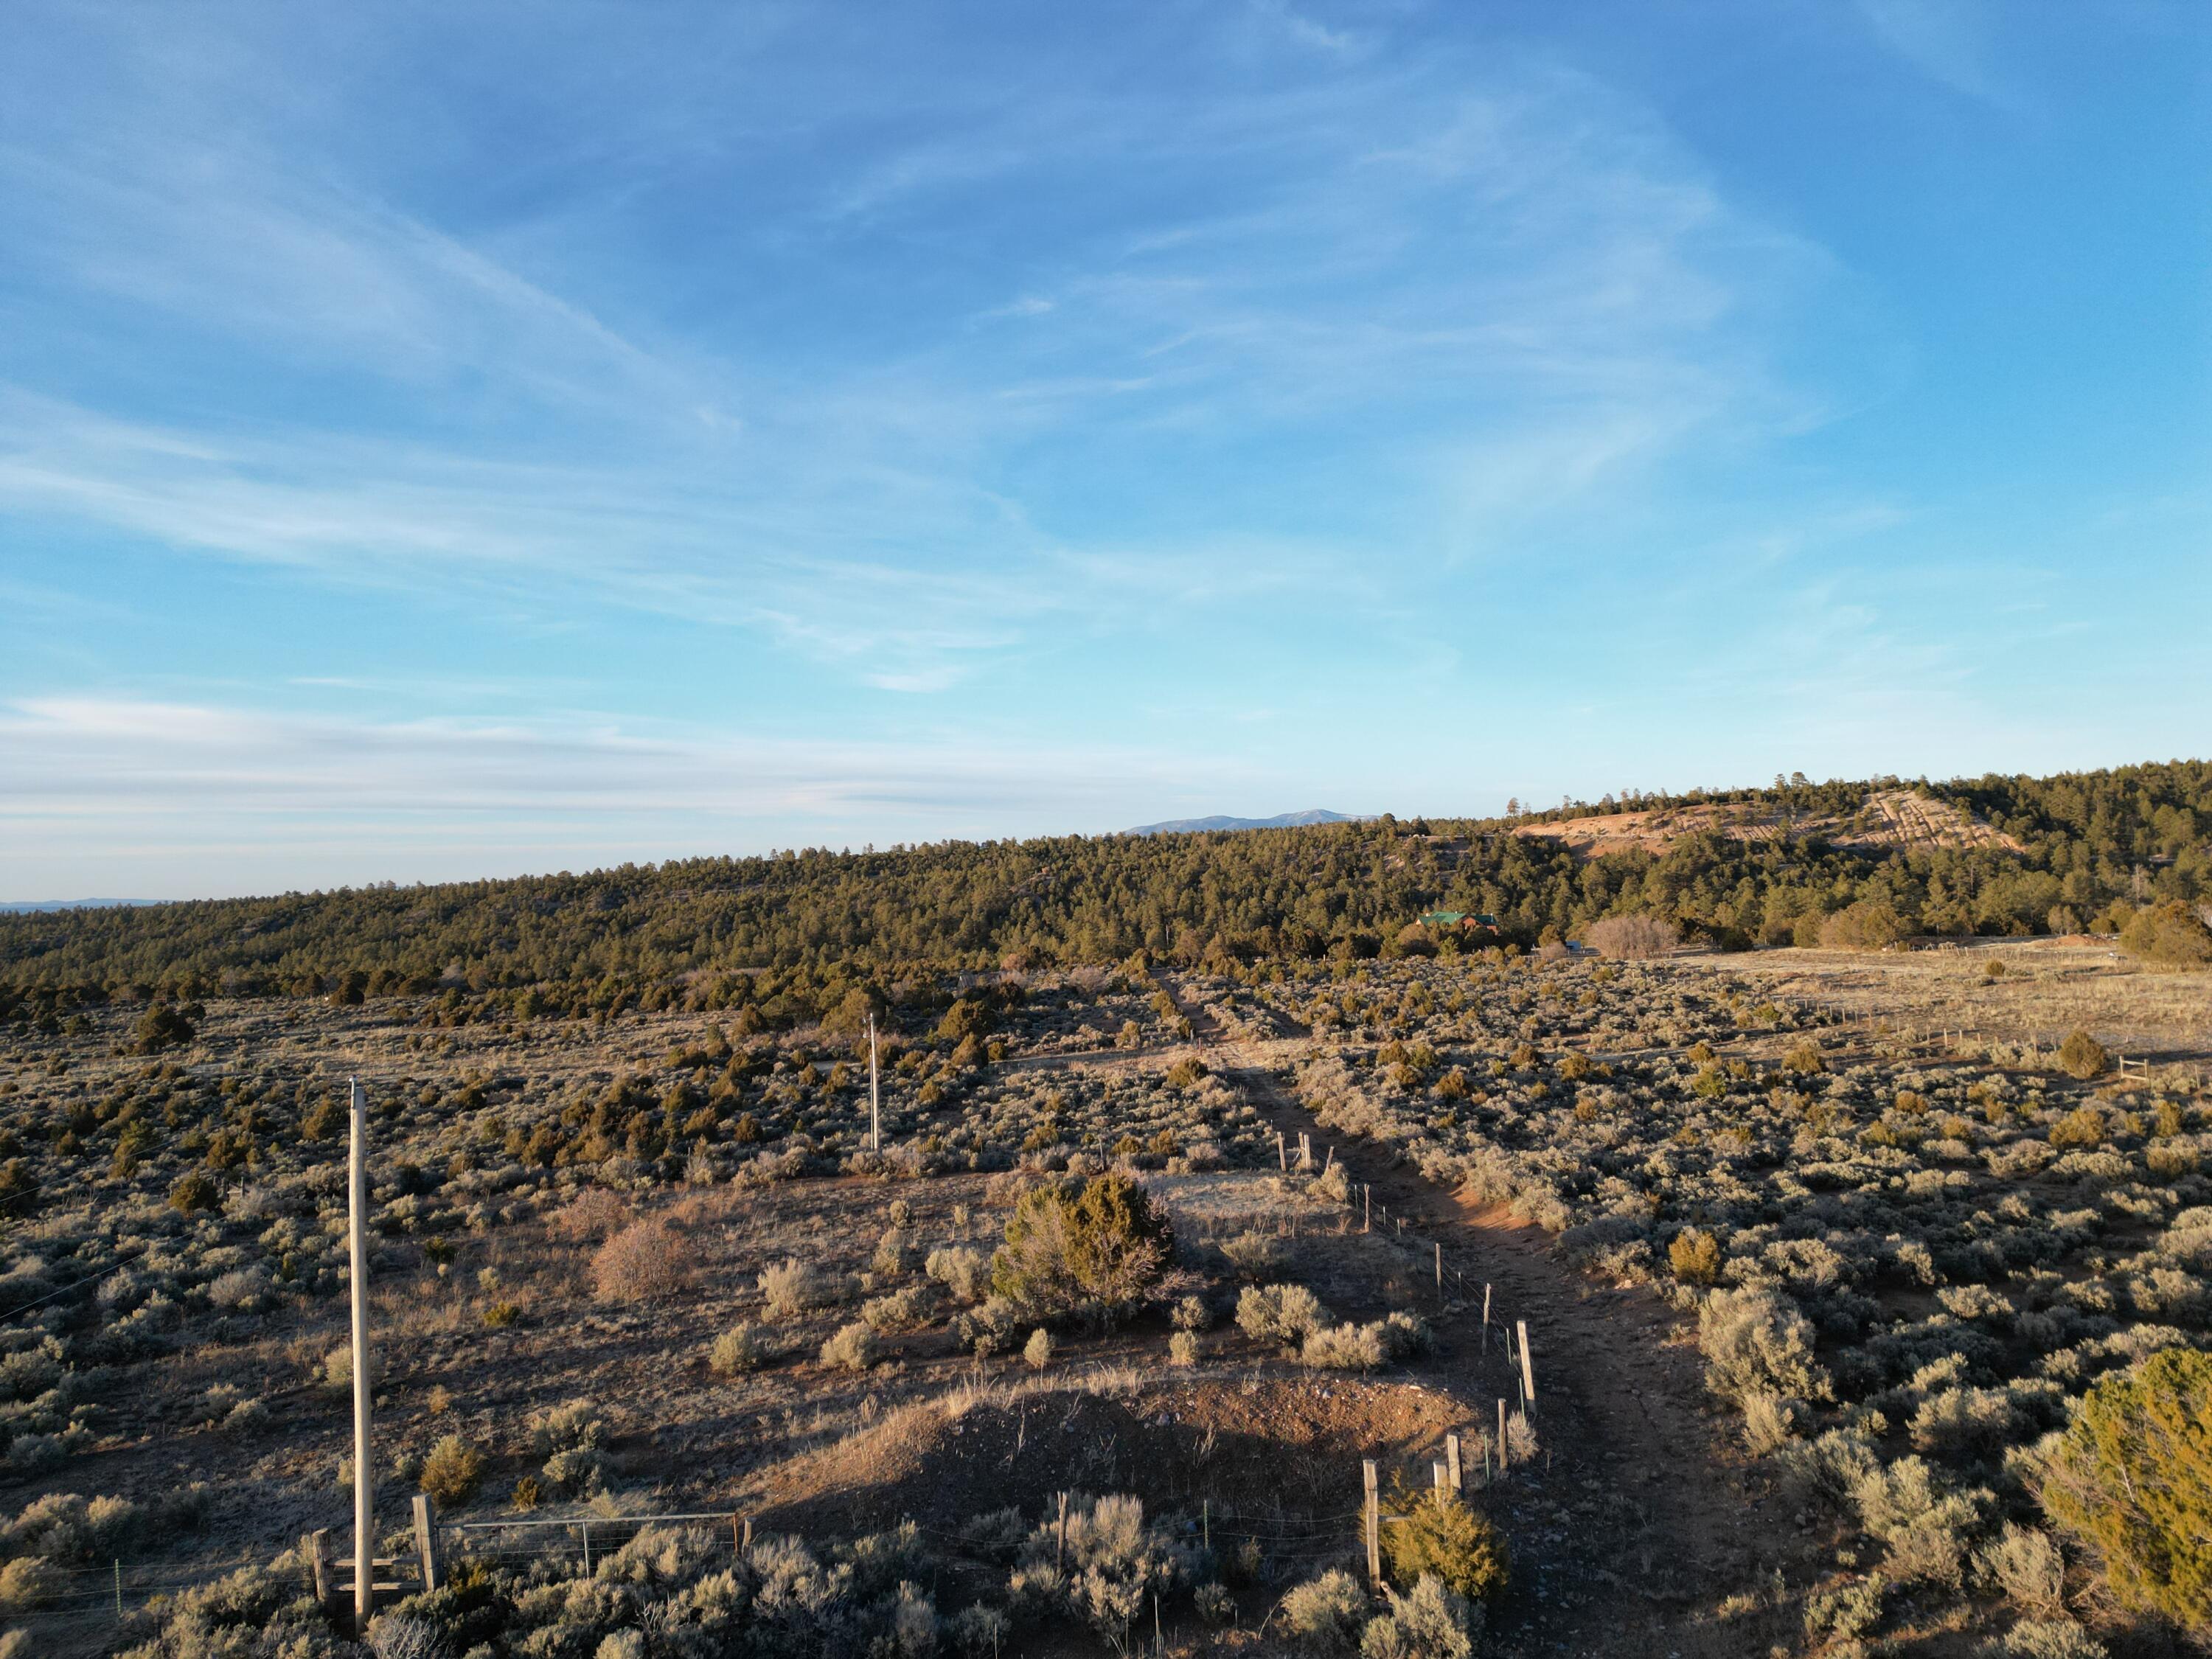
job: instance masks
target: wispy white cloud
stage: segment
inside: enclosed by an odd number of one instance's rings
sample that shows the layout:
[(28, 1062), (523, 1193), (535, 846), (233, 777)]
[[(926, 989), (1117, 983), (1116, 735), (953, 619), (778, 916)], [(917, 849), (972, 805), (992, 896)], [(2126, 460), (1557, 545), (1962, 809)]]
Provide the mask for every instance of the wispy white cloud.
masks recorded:
[(1040, 822), (1091, 823), (1117, 798), (1184, 790), (1182, 763), (1142, 750), (944, 738), (896, 744), (823, 744), (587, 714), (527, 719), (428, 719), (383, 722), (103, 696), (34, 696), (0, 707), (0, 820), (19, 827), (70, 825), (95, 837), (122, 817), (262, 828), (249, 838), (280, 841), (298, 821), (356, 824), (386, 813), (435, 823), (474, 813), (514, 819), (540, 814), (634, 823), (653, 814), (683, 814), (692, 821), (812, 823), (835, 828), (890, 818), (975, 825), (1000, 813)]
[(2002, 27), (2002, 11), (1979, 0), (1859, 0), (1859, 9), (1881, 44), (1921, 73), (1960, 94), (1995, 106), (2009, 108), (2018, 103), (2018, 94), (1998, 78), (1989, 64), (1991, 33)]
[[(1504, 67), (1380, 61), (1230, 94), (1218, 86), (1115, 96), (1083, 86), (984, 121), (957, 86), (936, 106), (887, 112), (922, 137), (836, 149), (819, 197), (864, 218), (896, 202), (1039, 198), (1141, 163), (1183, 187), (1155, 191), (1009, 270), (996, 306), (919, 315), (901, 349), (871, 359), (830, 351), (803, 370), (733, 341), (644, 326), (574, 292), (607, 286), (553, 236), (465, 234), (250, 128), (242, 137), (198, 107), (189, 131), (119, 125), (109, 143), (59, 162), (19, 146), (0, 152), (0, 189), (46, 278), (264, 356), (280, 378), (309, 362), (377, 389), (337, 419), (326, 398), (280, 414), (250, 398), (225, 410), (107, 414), (65, 397), (26, 393), (0, 407), (0, 512), (88, 521), (200, 553), (283, 565), (323, 580), (432, 586), (456, 602), (573, 596), (728, 623), (881, 688), (942, 690), (1069, 617), (1136, 621), (1164, 565), (1190, 602), (1237, 597), (1292, 569), (1328, 589), (1379, 585), (1443, 524), (1470, 544), (1609, 489), (1649, 488), (1658, 467), (1699, 438), (1797, 420), (1819, 400), (1777, 376), (1767, 355), (1779, 295), (1810, 295), (1831, 276), (1816, 255), (1731, 210), (1690, 155), (1644, 111), (1590, 79), (1525, 59)], [(1212, 470), (1249, 489), (1260, 482), (1232, 446), (1346, 434), (1284, 495), (1331, 494), (1327, 533), (1197, 513), (1174, 532), (1118, 532), (1091, 506), (1199, 446)], [(1332, 52), (1350, 40), (1279, 5), (1253, 15)], [(1398, 491), (1348, 514), (1383, 466)], [(407, 387), (430, 392), (420, 419), (395, 399)], [(1368, 411), (1388, 405), (1393, 430), (1365, 436)], [(975, 330), (989, 311), (1035, 329)]]
[(1370, 47), (1369, 38), (1349, 29), (1333, 27), (1286, 3), (1286, 0), (1249, 0), (1253, 15), (1297, 46), (1340, 60), (1357, 58)]

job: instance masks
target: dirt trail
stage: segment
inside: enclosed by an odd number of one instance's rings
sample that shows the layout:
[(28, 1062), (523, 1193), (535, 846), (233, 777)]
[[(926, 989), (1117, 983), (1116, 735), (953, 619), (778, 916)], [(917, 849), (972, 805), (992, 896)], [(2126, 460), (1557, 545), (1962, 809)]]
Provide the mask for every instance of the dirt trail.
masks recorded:
[(1694, 1348), (1682, 1339), (1682, 1321), (1647, 1291), (1607, 1289), (1559, 1261), (1543, 1230), (1430, 1182), (1389, 1147), (1326, 1131), (1274, 1075), (1293, 1045), (1224, 1042), (1207, 1009), (1188, 1003), (1171, 987), (1218, 1075), (1243, 1091), (1295, 1145), (1302, 1131), (1370, 1190), (1378, 1229), (1404, 1220), (1407, 1236), (1441, 1246), (1447, 1278), (1464, 1274), (1467, 1310), (1445, 1319), (1449, 1385), (1474, 1402), (1502, 1389), (1494, 1331), (1486, 1367), (1480, 1362), (1481, 1285), (1492, 1286), (1494, 1321), (1527, 1320), (1539, 1402), (1534, 1419), (1551, 1464), (1532, 1493), (1512, 1500), (1505, 1524), (1516, 1551), (1516, 1585), (1492, 1626), (1514, 1653), (1610, 1656), (1646, 1649), (1656, 1659), (1765, 1652), (1770, 1636), (1757, 1618), (1716, 1623), (1712, 1606), (1732, 1591), (1752, 1589), (1802, 1549), (1794, 1519), (1776, 1499), (1753, 1495), (1737, 1478), (1743, 1462), (1719, 1439), (1724, 1425), (1709, 1407)]

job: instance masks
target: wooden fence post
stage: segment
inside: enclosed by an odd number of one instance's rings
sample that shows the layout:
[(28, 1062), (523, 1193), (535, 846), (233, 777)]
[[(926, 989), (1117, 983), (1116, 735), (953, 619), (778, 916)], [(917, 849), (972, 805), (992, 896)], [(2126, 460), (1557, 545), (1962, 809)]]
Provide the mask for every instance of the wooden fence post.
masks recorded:
[(1434, 1244), (1434, 1257), (1436, 1285), (1440, 1304), (1444, 1299), (1443, 1268), (1441, 1254), (1441, 1243)]
[(1510, 1466), (1510, 1457), (1507, 1437), (1507, 1401), (1500, 1397), (1498, 1401), (1498, 1465), (1501, 1472)]
[(1484, 1286), (1482, 1316), (1482, 1354), (1486, 1359), (1487, 1330), (1490, 1322), (1492, 1285), (1486, 1281)]
[(1461, 1437), (1455, 1431), (1446, 1437), (1447, 1463), (1450, 1490), (1455, 1494), (1463, 1492), (1462, 1452)]
[(1364, 1532), (1371, 1590), (1379, 1593), (1382, 1587), (1382, 1570), (1379, 1536), (1379, 1496), (1376, 1463), (1374, 1459), (1363, 1460), (1364, 1505)]
[(1363, 1182), (1363, 1233), (1371, 1231), (1372, 1209), (1371, 1185)]
[(1288, 1168), (1285, 1137), (1283, 1132), (1279, 1130), (1277, 1135), (1279, 1170), (1284, 1173), (1288, 1173)]
[(311, 1571), (313, 1595), (326, 1614), (334, 1615), (336, 1608), (332, 1582), (328, 1532), (326, 1528), (310, 1532), (303, 1537), (301, 1548)]
[(1056, 1571), (1064, 1575), (1068, 1494), (1064, 1491), (1059, 1493)]
[(1525, 1412), (1532, 1417), (1536, 1395), (1529, 1352), (1527, 1325), (1525, 1321), (1516, 1321), (1516, 1327), (1520, 1358), (1520, 1366)]
[(428, 1493), (417, 1492), (413, 1498), (413, 1521), (422, 1585), (426, 1591), (437, 1589), (444, 1581), (431, 1497)]

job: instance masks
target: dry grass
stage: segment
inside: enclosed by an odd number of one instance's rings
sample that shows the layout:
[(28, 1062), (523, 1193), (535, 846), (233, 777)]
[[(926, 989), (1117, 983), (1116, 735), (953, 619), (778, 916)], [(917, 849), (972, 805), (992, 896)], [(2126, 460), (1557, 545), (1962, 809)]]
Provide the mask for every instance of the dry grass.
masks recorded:
[[(1778, 994), (1838, 1006), (1890, 1029), (1877, 1035), (1914, 1040), (1950, 1032), (1953, 1048), (1985, 1057), (1990, 1043), (2049, 1049), (2075, 1029), (2087, 1030), (2118, 1054), (2152, 1063), (2203, 1066), (2212, 1060), (2212, 975), (2179, 975), (2143, 969), (2112, 946), (2073, 939), (1965, 941), (1954, 949), (1869, 954), (1793, 949), (1682, 960), (1683, 966), (1767, 979)], [(2003, 966), (2002, 976), (1988, 977), (1989, 963)]]

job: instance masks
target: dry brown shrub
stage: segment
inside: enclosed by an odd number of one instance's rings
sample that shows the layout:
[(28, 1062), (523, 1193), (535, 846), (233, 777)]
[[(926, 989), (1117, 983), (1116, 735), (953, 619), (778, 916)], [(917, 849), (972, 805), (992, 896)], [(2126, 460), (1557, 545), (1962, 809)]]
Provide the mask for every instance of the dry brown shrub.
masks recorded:
[(690, 1279), (690, 1254), (683, 1238), (663, 1221), (655, 1218), (636, 1222), (608, 1239), (593, 1256), (591, 1270), (595, 1293), (603, 1300), (619, 1301), (650, 1300), (672, 1294), (687, 1285)]
[(626, 1202), (605, 1188), (586, 1188), (568, 1205), (549, 1219), (549, 1227), (556, 1236), (576, 1241), (602, 1240), (612, 1237), (629, 1222), (630, 1212)]
[(1584, 942), (1605, 957), (1619, 959), (1643, 959), (1666, 956), (1679, 944), (1679, 933), (1673, 924), (1657, 917), (1647, 915), (1608, 916), (1587, 926)]

